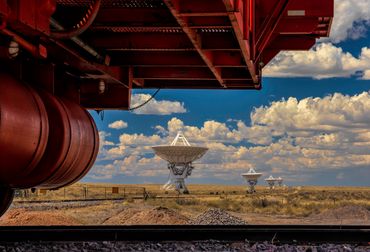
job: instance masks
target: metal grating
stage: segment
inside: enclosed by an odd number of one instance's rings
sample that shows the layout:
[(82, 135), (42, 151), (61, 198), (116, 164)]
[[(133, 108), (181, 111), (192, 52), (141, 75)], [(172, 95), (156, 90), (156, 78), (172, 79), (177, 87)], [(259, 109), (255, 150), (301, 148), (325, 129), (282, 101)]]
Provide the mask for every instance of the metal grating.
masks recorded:
[[(163, 1), (159, 0), (103, 0), (101, 4), (103, 8), (159, 8), (164, 7)], [(88, 6), (94, 1), (92, 0), (56, 0), (57, 4), (64, 6)]]
[(92, 31), (104, 31), (118, 33), (134, 33), (132, 32), (139, 33), (151, 32), (164, 33), (183, 33), (183, 30), (179, 27), (145, 27), (125, 26), (120, 26), (116, 27), (110, 26), (96, 26), (91, 28)]
[(203, 33), (231, 33), (232, 31), (231, 29), (217, 28), (201, 28), (197, 30)]

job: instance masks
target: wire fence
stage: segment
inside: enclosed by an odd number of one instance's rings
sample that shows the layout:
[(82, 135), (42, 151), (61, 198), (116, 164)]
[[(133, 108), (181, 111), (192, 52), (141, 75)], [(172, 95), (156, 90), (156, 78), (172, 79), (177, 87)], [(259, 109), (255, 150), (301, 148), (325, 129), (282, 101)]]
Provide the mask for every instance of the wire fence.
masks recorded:
[(112, 187), (104, 186), (73, 186), (69, 187), (66, 187), (55, 190), (37, 189), (33, 189), (17, 190), (15, 193), (15, 201), (60, 201), (83, 200), (104, 200), (127, 199), (147, 199), (150, 195), (147, 191), (145, 187), (133, 187), (111, 186)]
[[(192, 188), (191, 193), (189, 194), (180, 194), (175, 191), (165, 191), (159, 188), (161, 186), (151, 186), (147, 187), (124, 185), (111, 186), (95, 185), (75, 185), (54, 190), (38, 189), (33, 189), (17, 190), (15, 194), (15, 202), (31, 201), (39, 202), (50, 201), (83, 201), (106, 200), (130, 200), (141, 199), (145, 200), (150, 199), (192, 198), (213, 197), (222, 199), (226, 199), (230, 197), (237, 196), (248, 195), (248, 187), (239, 187), (224, 189), (222, 187), (212, 186), (207, 186), (207, 188)], [(278, 193), (283, 189), (275, 190), (270, 190), (264, 187), (265, 188), (259, 188), (258, 192), (255, 196), (262, 196)]]

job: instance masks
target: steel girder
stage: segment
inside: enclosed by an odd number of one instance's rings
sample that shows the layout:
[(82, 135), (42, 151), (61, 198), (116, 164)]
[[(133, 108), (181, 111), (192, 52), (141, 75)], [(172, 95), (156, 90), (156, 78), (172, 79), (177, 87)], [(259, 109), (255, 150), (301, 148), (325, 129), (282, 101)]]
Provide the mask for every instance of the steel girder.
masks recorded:
[[(261, 69), (278, 53), (283, 50), (307, 50), (314, 45), (316, 38), (329, 35), (333, 14), (333, 0), (312, 0), (308, 1), (294, 0), (103, 0), (96, 17), (91, 26), (77, 38), (60, 40), (49, 38), (48, 17), (52, 17), (63, 29), (72, 29), (86, 12), (93, 0), (57, 0), (56, 2), (48, 0), (37, 0), (23, 1), (13, 0), (0, 2), (0, 20), (3, 27), (1, 33), (11, 37), (19, 36), (25, 49), (29, 48), (34, 57), (41, 55), (47, 61), (60, 67), (62, 72), (73, 72), (81, 86), (85, 87), (91, 85), (96, 87), (102, 79), (108, 87), (125, 96), (120, 98), (115, 95), (113, 99), (129, 99), (131, 88), (143, 88), (226, 89), (261, 89)], [(80, 99), (86, 107), (116, 108), (124, 109), (127, 102), (108, 103), (109, 97), (96, 99), (93, 95), (87, 95)], [(37, 7), (42, 5), (41, 12), (26, 12)]]

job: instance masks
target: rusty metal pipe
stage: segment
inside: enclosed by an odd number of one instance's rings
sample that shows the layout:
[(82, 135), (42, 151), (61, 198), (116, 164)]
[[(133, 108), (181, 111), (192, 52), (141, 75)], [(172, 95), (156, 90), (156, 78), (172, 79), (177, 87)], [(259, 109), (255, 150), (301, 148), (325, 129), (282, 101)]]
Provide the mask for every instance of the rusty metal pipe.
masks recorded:
[[(94, 49), (79, 38), (79, 37), (76, 36), (71, 38), (70, 39), (87, 52), (100, 61), (104, 61), (104, 57), (101, 55)], [(59, 30), (64, 30), (64, 27), (57, 22), (57, 21), (52, 18), (50, 18), (50, 24), (55, 28)]]
[(92, 118), (88, 112), (78, 104), (68, 100), (57, 97), (45, 91), (32, 88), (9, 74), (0, 72), (0, 183), (0, 217), (12, 201), (13, 189), (30, 188), (39, 188), (56, 189), (76, 182), (88, 172), (96, 159), (99, 147), (98, 131)]
[(88, 12), (82, 20), (77, 24), (75, 29), (58, 31), (51, 31), (50, 33), (50, 37), (58, 39), (69, 39), (73, 37), (77, 36), (81, 34), (89, 28), (94, 21), (97, 15), (100, 8), (101, 2), (101, 0), (96, 0), (93, 5), (90, 6), (90, 13)]
[(49, 126), (47, 112), (43, 102), (37, 92), (10, 75), (5, 73), (0, 73), (0, 159), (0, 185), (6, 185), (12, 187), (13, 181), (20, 177), (25, 177), (29, 175), (40, 161), (46, 148), (49, 134)]

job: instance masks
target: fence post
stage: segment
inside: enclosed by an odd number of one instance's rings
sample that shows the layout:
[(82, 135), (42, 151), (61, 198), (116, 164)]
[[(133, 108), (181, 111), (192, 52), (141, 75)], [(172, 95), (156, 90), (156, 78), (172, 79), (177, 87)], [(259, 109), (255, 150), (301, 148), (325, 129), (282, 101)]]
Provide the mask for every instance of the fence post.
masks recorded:
[(107, 188), (105, 186), (105, 199), (107, 199)]

